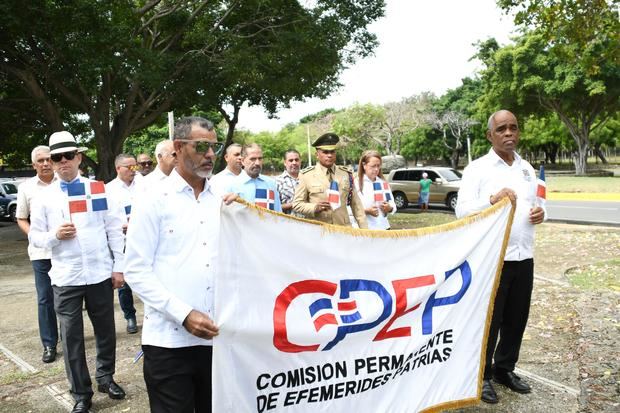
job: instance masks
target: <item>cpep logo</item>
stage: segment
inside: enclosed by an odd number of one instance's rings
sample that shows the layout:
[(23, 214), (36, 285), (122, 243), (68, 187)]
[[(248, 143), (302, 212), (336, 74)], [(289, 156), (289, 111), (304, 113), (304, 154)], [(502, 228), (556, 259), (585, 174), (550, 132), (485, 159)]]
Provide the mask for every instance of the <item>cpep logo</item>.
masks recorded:
[[(459, 303), (471, 284), (472, 274), (468, 262), (464, 261), (461, 265), (445, 273), (446, 280), (458, 272), (461, 278), (460, 288), (455, 294), (444, 297), (436, 297), (437, 291), (417, 302), (408, 302), (408, 290), (436, 285), (435, 275), (427, 275), (391, 281), (391, 286), (387, 287), (375, 280), (353, 279), (344, 279), (337, 283), (321, 280), (303, 280), (288, 285), (278, 296), (275, 301), (273, 318), (274, 328), (273, 344), (281, 352), (293, 353), (319, 350), (320, 344), (297, 344), (290, 341), (287, 328), (287, 312), (292, 308), (296, 299), (303, 296), (310, 296), (311, 303), (307, 308), (313, 325), (306, 327), (318, 332), (328, 325), (337, 325), (335, 337), (323, 347), (321, 351), (329, 351), (348, 335), (372, 329), (385, 322), (372, 341), (376, 341), (411, 336), (411, 326), (391, 328), (395, 321), (406, 314), (416, 310), (424, 304), (421, 318), (423, 335), (433, 334), (433, 308)], [(374, 319), (368, 320), (363, 317), (357, 302), (351, 295), (355, 293), (370, 293), (378, 297), (380, 304), (380, 314)], [(339, 288), (339, 296), (335, 297)]]

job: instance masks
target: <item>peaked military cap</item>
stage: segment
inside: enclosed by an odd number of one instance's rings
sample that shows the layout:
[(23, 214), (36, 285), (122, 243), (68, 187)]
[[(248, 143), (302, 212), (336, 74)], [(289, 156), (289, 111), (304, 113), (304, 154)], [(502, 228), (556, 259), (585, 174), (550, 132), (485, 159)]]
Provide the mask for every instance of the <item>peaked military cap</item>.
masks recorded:
[(326, 133), (322, 135), (316, 140), (313, 142), (312, 146), (318, 149), (327, 150), (335, 150), (337, 145), (339, 141), (339, 137), (335, 133)]

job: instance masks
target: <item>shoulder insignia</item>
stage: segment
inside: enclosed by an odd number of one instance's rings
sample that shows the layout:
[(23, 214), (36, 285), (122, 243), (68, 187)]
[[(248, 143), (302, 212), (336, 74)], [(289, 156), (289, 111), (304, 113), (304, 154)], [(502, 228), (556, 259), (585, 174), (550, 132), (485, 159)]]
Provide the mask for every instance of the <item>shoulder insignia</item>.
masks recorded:
[(353, 172), (349, 167), (345, 166), (337, 165), (337, 169), (338, 168), (350, 174), (354, 173)]
[(313, 170), (315, 167), (315, 165), (311, 166), (309, 166), (305, 168), (300, 171), (303, 175), (304, 174), (308, 172)]

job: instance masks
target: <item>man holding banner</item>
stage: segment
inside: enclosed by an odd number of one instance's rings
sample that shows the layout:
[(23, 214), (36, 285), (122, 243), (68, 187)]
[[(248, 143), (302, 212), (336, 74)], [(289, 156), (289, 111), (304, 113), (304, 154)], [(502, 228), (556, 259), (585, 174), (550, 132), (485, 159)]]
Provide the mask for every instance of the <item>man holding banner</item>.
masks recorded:
[[(177, 121), (174, 131), (174, 148), (179, 163), (158, 190), (146, 195), (144, 201), (137, 204), (127, 236), (125, 273), (127, 281), (145, 304), (142, 341), (144, 356), (144, 376), (152, 412), (211, 412), (211, 383), (212, 339), (219, 331), (213, 320), (213, 307), (220, 210), (222, 199), (212, 191), (207, 179), (211, 174), (216, 156), (224, 146), (217, 142), (213, 124), (204, 118), (188, 117)], [(226, 201), (235, 199), (231, 194)]]
[(84, 148), (78, 148), (75, 139), (68, 131), (53, 133), (50, 138), (50, 158), (59, 179), (45, 188), (35, 200), (31, 213), (29, 240), (35, 247), (51, 249), (51, 268), (49, 274), (53, 288), (55, 310), (59, 319), (66, 373), (71, 387), (71, 393), (76, 402), (72, 413), (87, 412), (91, 406), (93, 392), (86, 360), (82, 310), (84, 302), (94, 328), (97, 353), (96, 362), (96, 377), (98, 392), (107, 393), (112, 400), (125, 398), (125, 391), (114, 382), (116, 341), (114, 320), (113, 289), (123, 285), (124, 241), (120, 211), (115, 210), (107, 201), (103, 182), (92, 181), (78, 174)]
[[(504, 261), (499, 287), (496, 294), (492, 322), (488, 337), (482, 394), (482, 400), (488, 403), (498, 403), (498, 397), (490, 381), (491, 377), (497, 382), (519, 393), (530, 393), (531, 387), (513, 372), (518, 358), (523, 335), (527, 322), (533, 285), (533, 268), (534, 226), (543, 222), (546, 212), (537, 201), (537, 182), (535, 172), (531, 165), (517, 154), (516, 150), (519, 140), (520, 133), (516, 117), (509, 111), (501, 110), (491, 115), (488, 122), (487, 139), (493, 144), (488, 154), (474, 161), (465, 169), (456, 207), (456, 216), (461, 217), (478, 212), (496, 203), (506, 196), (516, 203), (516, 209)], [(498, 332), (500, 337), (497, 344)]]
[(359, 228), (368, 228), (364, 207), (354, 187), (353, 176), (347, 168), (335, 165), (336, 161), (336, 150), (339, 138), (335, 133), (327, 133), (320, 136), (311, 146), (316, 147), (317, 165), (306, 168), (301, 172), (293, 201), (293, 210), (307, 218), (335, 225), (351, 226), (347, 206), (351, 207), (354, 217), (358, 224)]

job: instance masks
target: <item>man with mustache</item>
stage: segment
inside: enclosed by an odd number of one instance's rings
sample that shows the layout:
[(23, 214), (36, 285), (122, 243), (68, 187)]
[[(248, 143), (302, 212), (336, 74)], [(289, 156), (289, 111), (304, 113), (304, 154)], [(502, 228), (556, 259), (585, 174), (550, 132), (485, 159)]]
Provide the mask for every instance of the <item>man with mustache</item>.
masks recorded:
[[(144, 302), (144, 319), (142, 335), (142, 347), (144, 354), (144, 376), (152, 412), (211, 412), (211, 388), (212, 338), (218, 334), (218, 328), (213, 319), (215, 268), (220, 209), (222, 198), (214, 193), (207, 179), (211, 174), (216, 156), (221, 152), (223, 145), (217, 141), (213, 124), (202, 117), (185, 117), (176, 123), (174, 131), (174, 149), (178, 162), (175, 168), (156, 190), (144, 195), (144, 200), (135, 205), (127, 236), (125, 276), (132, 289)], [(229, 204), (236, 196), (230, 195), (223, 200)]]
[(245, 200), (253, 204), (267, 208), (278, 212), (282, 212), (281, 202), (276, 183), (273, 179), (262, 174), (263, 159), (262, 148), (256, 143), (243, 146), (243, 164), (244, 168), (239, 175), (232, 182), (227, 192), (235, 193)]
[(491, 383), (491, 376), (497, 382), (518, 393), (531, 393), (531, 387), (514, 373), (524, 332), (527, 322), (533, 285), (533, 268), (534, 226), (543, 222), (546, 214), (542, 203), (537, 200), (537, 181), (535, 172), (531, 165), (517, 154), (516, 149), (520, 136), (519, 126), (515, 115), (506, 110), (500, 110), (491, 115), (488, 122), (487, 139), (493, 144), (488, 154), (470, 163), (464, 171), (455, 213), (459, 218), (482, 210), (494, 204), (505, 197), (516, 203), (516, 208), (494, 304), (493, 315), (488, 337), (481, 399), (487, 403), (498, 403), (498, 397)]
[(302, 215), (293, 212), (293, 206), (292, 202), (295, 194), (295, 189), (299, 183), (299, 175), (301, 163), (299, 151), (292, 149), (288, 149), (284, 155), (284, 161), (285, 171), (280, 175), (276, 177), (277, 188), (279, 193), (283, 212), (287, 214), (292, 214), (296, 216), (303, 217)]

